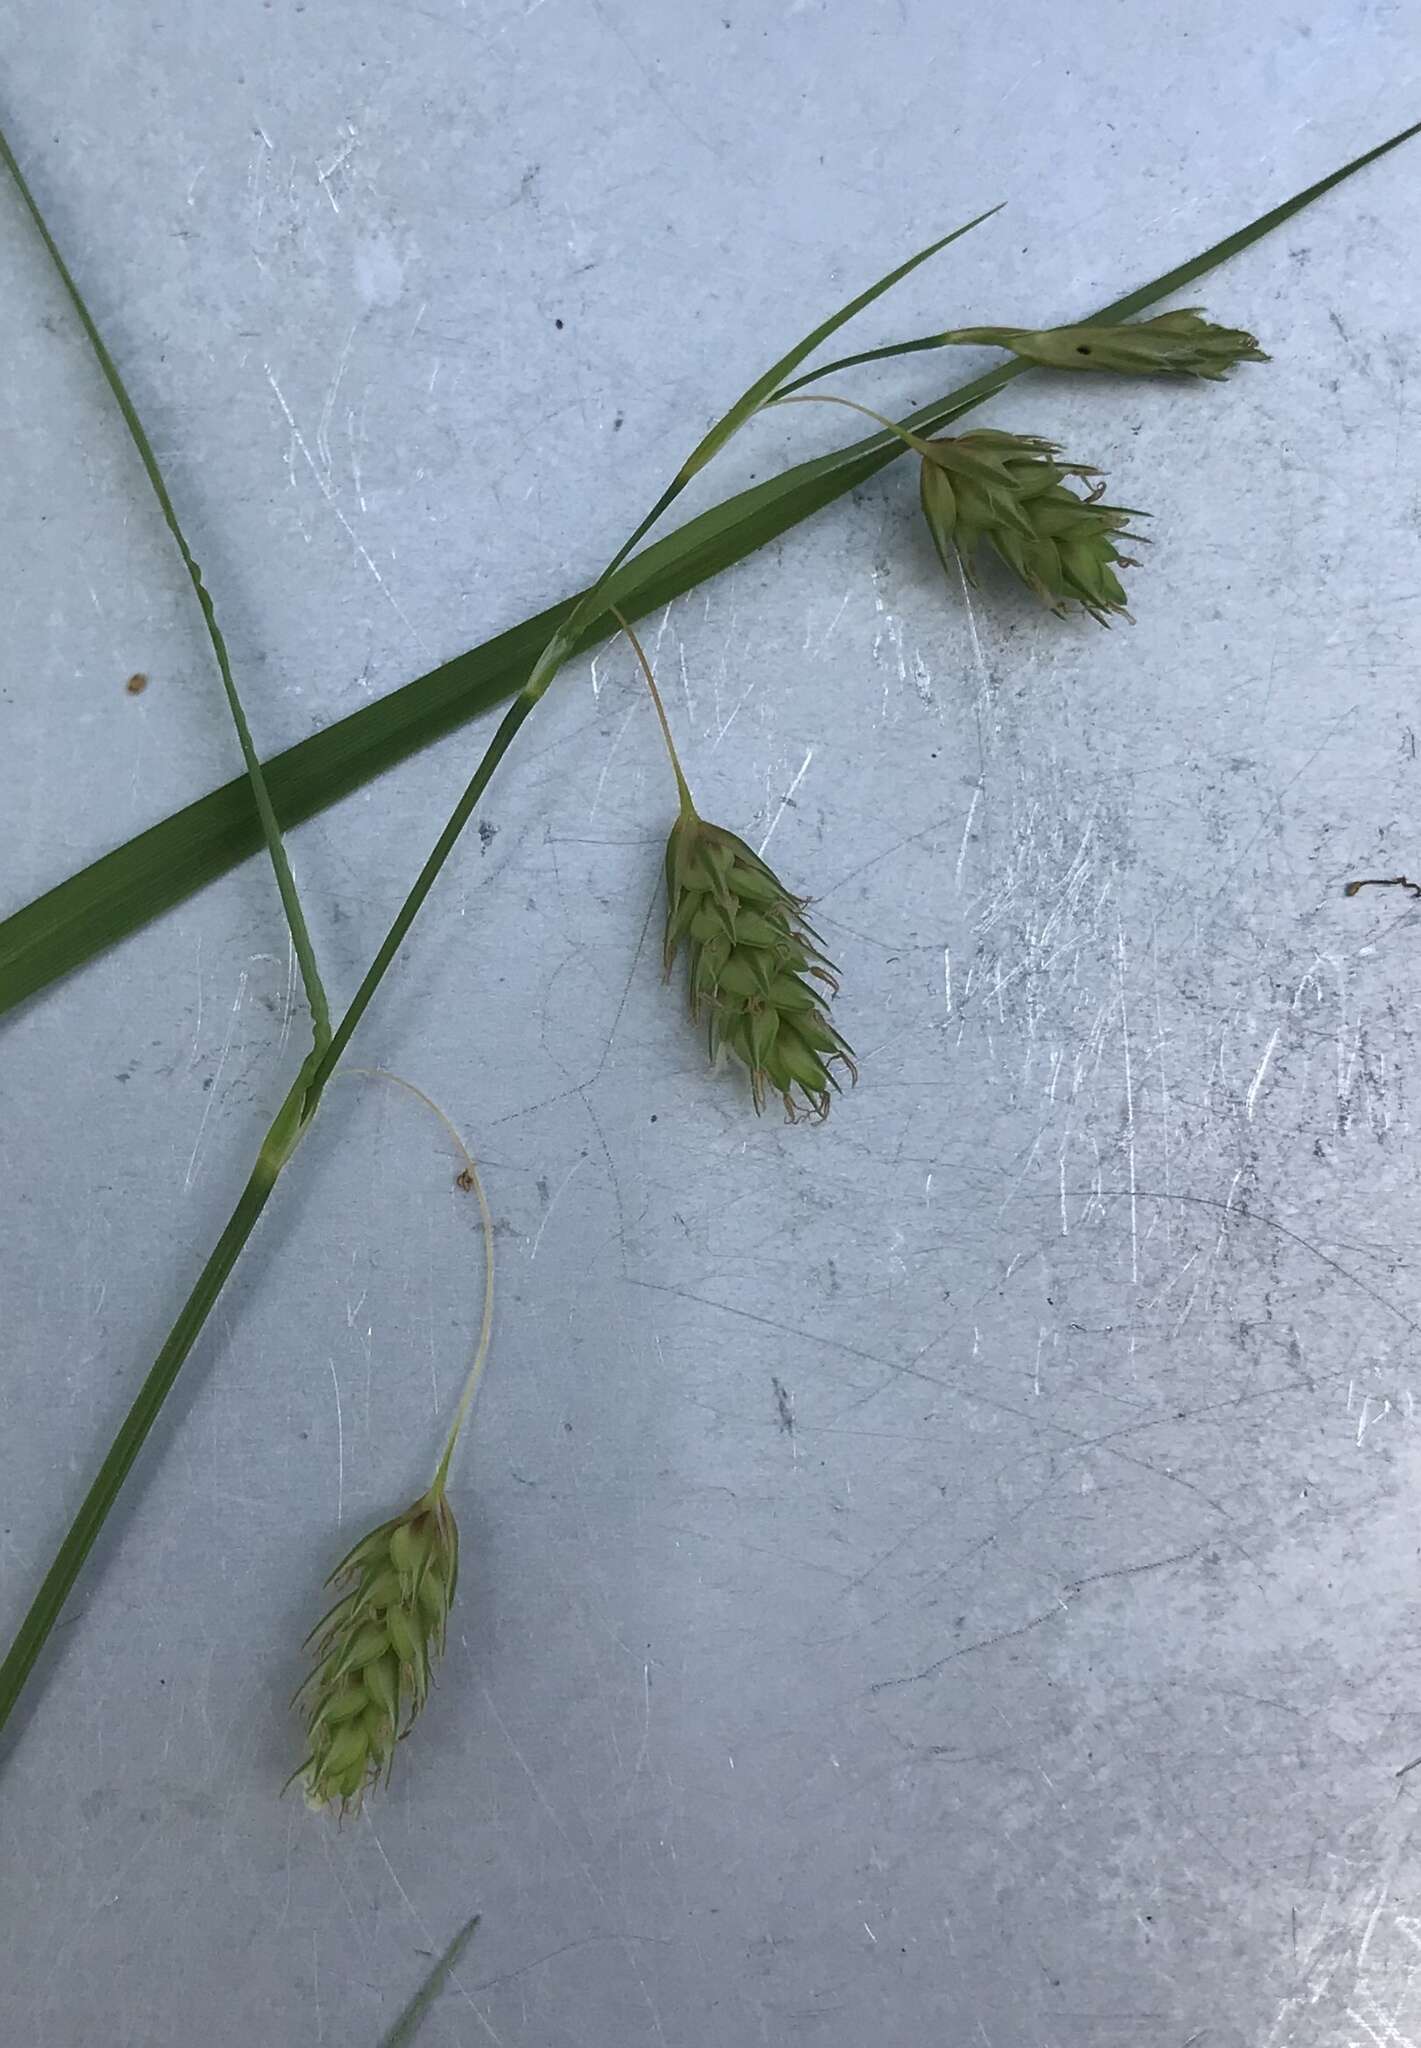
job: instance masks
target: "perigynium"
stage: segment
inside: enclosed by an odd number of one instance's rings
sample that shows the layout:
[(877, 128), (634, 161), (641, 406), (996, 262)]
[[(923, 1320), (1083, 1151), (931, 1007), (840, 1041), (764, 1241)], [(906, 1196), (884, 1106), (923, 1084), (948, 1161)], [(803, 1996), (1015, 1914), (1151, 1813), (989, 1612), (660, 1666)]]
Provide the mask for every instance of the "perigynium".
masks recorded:
[(1205, 319), (1200, 308), (1177, 309), (1137, 323), (1068, 326), (1042, 330), (984, 327), (953, 330), (940, 337), (946, 343), (990, 345), (1006, 349), (1023, 359), (1047, 368), (1132, 374), (1173, 374), (1220, 380), (1241, 361), (1270, 361), (1251, 333), (1222, 326)]
[(1103, 482), (1083, 496), (1068, 488), (1064, 479), (1099, 476), (1091, 466), (1060, 460), (1058, 447), (1042, 439), (985, 428), (959, 437), (942, 437), (920, 443), (922, 508), (943, 567), (955, 560), (970, 579), (982, 544), (988, 544), (1042, 602), (1059, 615), (1077, 606), (1104, 625), (1112, 615), (1129, 615), (1116, 568), (1137, 565), (1116, 547), (1117, 539), (1137, 539), (1128, 533), (1128, 521), (1143, 514), (1102, 502)]
[(713, 1062), (732, 1054), (748, 1071), (755, 1109), (762, 1112), (769, 1091), (779, 1094), (791, 1122), (803, 1111), (822, 1121), (838, 1088), (836, 1065), (857, 1078), (851, 1050), (826, 1014), (825, 999), (839, 990), (835, 971), (803, 915), (805, 907), (740, 837), (684, 808), (671, 828), (666, 853), (667, 910), (663, 964), (669, 977), (683, 942), (689, 953), (688, 993), (692, 1017), (705, 1022)]
[(458, 1529), (441, 1481), (417, 1501), (361, 1539), (336, 1566), (326, 1584), (347, 1588), (307, 1639), (319, 1661), (298, 1694), (305, 1714), (308, 1751), (297, 1771), (309, 1806), (346, 1813), (360, 1808), (366, 1790), (391, 1771), (396, 1743), (407, 1734), (428, 1698), (433, 1664), (442, 1653), (458, 1575)]
[(1138, 565), (1115, 547), (1115, 538), (1139, 539), (1127, 532), (1128, 520), (1145, 514), (1102, 503), (1103, 481), (1082, 496), (1066, 487), (1065, 479), (1100, 477), (1092, 466), (1060, 460), (1057, 446), (1043, 439), (990, 429), (928, 439), (862, 404), (833, 394), (784, 394), (774, 404), (828, 403), (859, 412), (895, 434), (921, 458), (921, 505), (943, 567), (955, 561), (969, 580), (975, 581), (975, 556), (987, 542), (1037, 597), (1059, 616), (1078, 606), (1104, 625), (1113, 614), (1129, 617), (1116, 567)]
[(858, 1078), (851, 1049), (827, 1016), (826, 999), (839, 991), (836, 971), (804, 917), (806, 901), (789, 890), (764, 860), (733, 832), (702, 819), (692, 799), (650, 663), (632, 626), (614, 613), (634, 651), (650, 691), (677, 786), (681, 807), (668, 837), (665, 860), (667, 905), (663, 957), (668, 979), (683, 943), (689, 954), (688, 995), (692, 1018), (705, 1023), (713, 1064), (730, 1055), (747, 1069), (755, 1111), (762, 1112), (770, 1092), (779, 1094), (791, 1123), (805, 1113), (822, 1122), (839, 1087), (836, 1067)]

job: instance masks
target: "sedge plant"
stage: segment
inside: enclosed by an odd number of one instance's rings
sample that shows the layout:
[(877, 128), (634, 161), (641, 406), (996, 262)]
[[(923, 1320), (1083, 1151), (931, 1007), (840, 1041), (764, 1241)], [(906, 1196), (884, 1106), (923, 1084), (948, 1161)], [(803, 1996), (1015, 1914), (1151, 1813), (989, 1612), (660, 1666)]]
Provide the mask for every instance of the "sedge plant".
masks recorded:
[[(1081, 466), (1058, 464), (1048, 443), (961, 436), (951, 457), (932, 453), (944, 428), (1044, 359), (1042, 337), (1062, 330), (992, 330), (1011, 360), (871, 436), (738, 495), (657, 542), (650, 533), (688, 484), (757, 412), (831, 370), (961, 343), (983, 331), (956, 328), (798, 372), (834, 333), (940, 250), (980, 224), (984, 214), (896, 267), (811, 331), (749, 387), (701, 439), (658, 499), (585, 592), (269, 763), (259, 761), (215, 629), (215, 615), (175, 519), (168, 519), (203, 609), (243, 751), (246, 774), (19, 911), (0, 927), (0, 1012), (266, 842), (308, 989), (313, 1044), (266, 1132), (236, 1205), (75, 1516), (0, 1667), (0, 1728), (14, 1707), (86, 1558), (226, 1280), (313, 1119), (378, 986), (514, 739), (569, 659), (608, 635), (618, 615), (635, 620), (853, 488), (910, 446), (950, 480), (951, 504), (935, 484), (934, 539), (966, 562), (988, 541), (1040, 595), (1104, 616), (1116, 611), (1113, 513), (1064, 487)], [(758, 1103), (768, 1086), (822, 1114), (829, 1071), (849, 1058), (813, 983), (832, 976), (794, 898), (742, 842), (697, 817), (677, 763), (681, 803), (668, 864), (668, 952), (689, 948), (693, 1001), (709, 1019), (713, 1046), (742, 1060)], [(336, 1570), (346, 1588), (318, 1634), (319, 1662), (306, 1696), (309, 1752), (300, 1772), (317, 1804), (355, 1805), (422, 1704), (456, 1584), (457, 1537), (446, 1493), (449, 1462), (486, 1356), (485, 1341), (430, 1488), (404, 1513), (370, 1533)], [(280, 839), (281, 829), (505, 695), (512, 699), (351, 1000), (331, 1023)], [(1247, 246), (1420, 128), (1419, 123), (1066, 332), (1117, 333), (1133, 316)], [(1202, 338), (1191, 328), (1192, 366), (1159, 345), (1135, 363), (1117, 337), (1110, 367), (1213, 376)], [(63, 264), (60, 270), (101, 364), (111, 364)], [(132, 430), (136, 421), (115, 371), (108, 379)], [(21, 180), (32, 215), (55, 262), (60, 256)], [(144, 459), (167, 516), (170, 509), (155, 462)]]

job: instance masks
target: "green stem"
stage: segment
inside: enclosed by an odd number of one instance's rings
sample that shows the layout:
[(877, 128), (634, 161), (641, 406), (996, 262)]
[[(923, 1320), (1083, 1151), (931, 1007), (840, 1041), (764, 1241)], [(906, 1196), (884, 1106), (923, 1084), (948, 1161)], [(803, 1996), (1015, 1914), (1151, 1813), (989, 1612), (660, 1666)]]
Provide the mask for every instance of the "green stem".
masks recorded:
[(228, 653), (211, 598), (182, 529), (152, 446), (119, 372), (4, 135), (0, 129), (0, 161), (8, 171), (58, 275), (118, 407), (194, 589), (221, 678), (306, 991), (315, 1043), (319, 1049), (329, 1038), (330, 1026), (327, 1000), (264, 773), (234, 681)]
[(829, 375), (865, 364), (927, 351), (935, 351), (949, 344), (951, 337), (941, 333), (882, 346), (843, 357), (806, 372), (784, 385), (776, 395), (777, 402)]
[(684, 774), (663, 701), (649, 661), (633, 627), (616, 607), (609, 607), (621, 630), (631, 645), (651, 695), (677, 788), (682, 818), (692, 818), (697, 815), (687, 780)]
[(309, 1121), (325, 1087), (378, 986), (504, 754), (536, 701), (521, 693), (509, 707), (409, 893), (395, 917), (367, 973), (320, 1057), (314, 1062), (306, 1096), (304, 1119)]
[(772, 405), (795, 403), (820, 403), (839, 406), (853, 411), (875, 422), (886, 432), (897, 436), (908, 449), (922, 456), (931, 456), (930, 444), (905, 426), (893, 421), (886, 416), (858, 402), (833, 394), (807, 394), (799, 397), (786, 392), (778, 395), (768, 403)]
[(4, 1727), (73, 1585), (208, 1316), (264, 1208), (297, 1139), (298, 1082), (272, 1124), (240, 1198), (120, 1428), (0, 1666), (0, 1730)]
[(481, 1320), (474, 1354), (429, 1491), (435, 1499), (443, 1495), (457, 1442), (470, 1412), (486, 1366), (491, 1343), (495, 1280), (495, 1244), (493, 1220), (476, 1160), (451, 1118), (426, 1092), (407, 1079), (385, 1069), (347, 1068), (342, 1071), (346, 1079), (357, 1075), (383, 1080), (409, 1093), (431, 1111), (445, 1129), (464, 1161), (465, 1177), (475, 1193), (479, 1209), (484, 1256), (484, 1284)]

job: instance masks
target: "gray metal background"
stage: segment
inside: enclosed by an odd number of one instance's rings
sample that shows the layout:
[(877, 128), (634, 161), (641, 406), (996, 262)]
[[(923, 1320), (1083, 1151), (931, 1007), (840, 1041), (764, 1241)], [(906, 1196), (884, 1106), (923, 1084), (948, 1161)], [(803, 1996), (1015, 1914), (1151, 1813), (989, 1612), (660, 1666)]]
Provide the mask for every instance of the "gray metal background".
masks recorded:
[[(649, 625), (701, 803), (817, 898), (864, 1077), (822, 1131), (755, 1120), (735, 1079), (712, 1079), (654, 958), (659, 839), (673, 807), (652, 718), (623, 652), (570, 670), (502, 773), (357, 1043), (445, 1104), (484, 1160), (501, 1233), (497, 1351), (457, 1492), (468, 1566), (441, 1688), (388, 1793), (340, 1830), (275, 1795), (299, 1748), (287, 1704), (323, 1574), (344, 1541), (422, 1483), (478, 1320), (478, 1234), (447, 1143), (417, 1105), (372, 1081), (341, 1084), (226, 1297), (63, 1629), (0, 1785), (0, 2040), (35, 2048), (373, 2044), (463, 1918), (484, 1919), (426, 2038), (509, 2048), (858, 2048), (865, 2040), (1010, 2048), (1395, 2048), (1421, 2033), (1417, 1780), (1394, 1775), (1421, 1750), (1415, 1032), (1421, 916), (1402, 895), (1341, 896), (1348, 876), (1419, 868), (1416, 144), (1188, 296), (1261, 334), (1276, 359), (1216, 389), (1031, 380), (984, 418), (1060, 438), (1154, 516), (1131, 629), (1054, 622), (993, 576), (969, 604), (932, 561), (903, 469)], [(864, 340), (960, 321), (1065, 318), (1166, 267), (1414, 117), (1421, 28), (1407, 7), (1228, 3), (658, 7), (650, 0), (37, 8), (5, 2), (5, 120), (147, 418), (221, 611), (262, 746), (287, 744), (549, 600), (597, 567), (712, 415), (790, 338), (894, 259), (1000, 197), (1010, 208), (898, 293)], [(303, 1038), (276, 894), (256, 861), (12, 1020), (5, 1033), (1, 1624), (10, 1628), (235, 1194)], [(4, 899), (14, 905), (221, 778), (238, 759), (188, 594), (120, 425), (14, 200), (1, 193)], [(467, 732), (294, 835), (293, 852), (331, 981), (348, 994), (476, 754)], [(716, 470), (715, 495), (842, 434), (806, 411), (758, 424)], [(985, 359), (972, 352), (851, 384), (882, 404), (924, 400)]]

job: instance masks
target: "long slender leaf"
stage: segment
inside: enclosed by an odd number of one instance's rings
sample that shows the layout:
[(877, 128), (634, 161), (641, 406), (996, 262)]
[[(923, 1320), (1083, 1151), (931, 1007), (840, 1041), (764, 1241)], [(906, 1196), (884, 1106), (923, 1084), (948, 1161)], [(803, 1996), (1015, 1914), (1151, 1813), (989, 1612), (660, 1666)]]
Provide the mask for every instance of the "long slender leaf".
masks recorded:
[(265, 840), (303, 980), (317, 1047), (330, 1038), (328, 1005), (298, 893), (264, 775), (237, 687), (212, 599), (180, 523), (157, 458), (120, 373), (1, 129), (0, 159), (9, 174), (65, 290), (125, 424), (195, 592), (239, 742), (262, 836)]
[[(215, 790), (102, 857), (0, 923), (0, 1015), (232, 869), (262, 844), (248, 783), (240, 779)], [(522, 688), (540, 651), (580, 601), (573, 596), (319, 732), (264, 764), (276, 816), (287, 830), (489, 709)], [(863, 482), (903, 452), (894, 436), (878, 435), (792, 468), (710, 509), (650, 546), (620, 573), (608, 596), (634, 620), (674, 599), (783, 534)], [(1183, 289), (1421, 130), (1415, 123), (1189, 260), (1092, 314), (1094, 323), (1126, 318)], [(905, 423), (919, 431), (937, 431), (1030, 368), (1014, 360), (949, 394)], [(572, 650), (581, 653), (613, 632), (606, 613), (589, 620)]]

